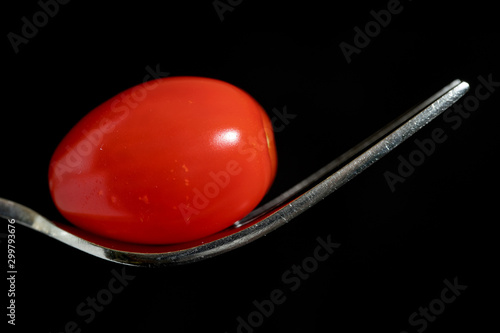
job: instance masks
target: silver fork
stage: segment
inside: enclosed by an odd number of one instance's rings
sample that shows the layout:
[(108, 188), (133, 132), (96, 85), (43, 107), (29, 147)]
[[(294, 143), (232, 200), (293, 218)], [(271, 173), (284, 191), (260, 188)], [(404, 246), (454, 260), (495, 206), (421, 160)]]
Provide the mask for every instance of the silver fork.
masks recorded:
[(425, 101), (416, 106), (316, 172), (276, 198), (256, 209), (243, 219), (226, 229), (208, 237), (195, 241), (180, 244), (162, 245), (149, 245), (131, 244), (107, 239), (90, 233), (70, 225), (50, 221), (33, 210), (15, 202), (0, 198), (0, 216), (37, 231), (75, 248), (97, 257), (122, 264), (136, 266), (155, 267), (194, 262), (228, 252), (251, 242), (282, 226), (329, 195), (377, 161), (448, 108), (464, 95), (469, 88), (468, 83), (459, 80), (455, 80)]

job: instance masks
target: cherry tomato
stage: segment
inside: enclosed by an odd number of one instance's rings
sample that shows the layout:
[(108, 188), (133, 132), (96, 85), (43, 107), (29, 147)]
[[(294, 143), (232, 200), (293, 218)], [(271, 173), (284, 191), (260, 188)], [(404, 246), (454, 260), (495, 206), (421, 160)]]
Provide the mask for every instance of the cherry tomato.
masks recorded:
[(49, 170), (49, 187), (54, 203), (63, 216), (78, 227), (108, 238), (129, 242), (149, 244), (164, 244), (190, 241), (212, 234), (229, 226), (249, 213), (261, 200), (272, 184), (276, 173), (277, 159), (271, 122), (262, 107), (247, 93), (228, 83), (213, 79), (197, 77), (170, 77), (147, 82), (127, 90), (99, 106), (88, 114), (65, 136), (53, 155)]

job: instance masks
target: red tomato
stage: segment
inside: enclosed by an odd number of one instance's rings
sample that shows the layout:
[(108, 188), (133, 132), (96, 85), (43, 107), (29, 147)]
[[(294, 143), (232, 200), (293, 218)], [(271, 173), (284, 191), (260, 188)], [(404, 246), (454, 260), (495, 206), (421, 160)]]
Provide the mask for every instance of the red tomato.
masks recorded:
[(52, 157), (49, 173), (49, 185), (52, 198), (62, 215), (78, 227), (109, 238), (135, 243), (162, 244), (190, 241), (212, 234), (229, 226), (249, 213), (261, 200), (273, 182), (277, 163), (275, 146), (271, 122), (262, 107), (249, 95), (233, 85), (214, 79), (195, 77), (173, 77), (147, 82), (127, 90), (99, 106), (88, 114), (65, 136)]

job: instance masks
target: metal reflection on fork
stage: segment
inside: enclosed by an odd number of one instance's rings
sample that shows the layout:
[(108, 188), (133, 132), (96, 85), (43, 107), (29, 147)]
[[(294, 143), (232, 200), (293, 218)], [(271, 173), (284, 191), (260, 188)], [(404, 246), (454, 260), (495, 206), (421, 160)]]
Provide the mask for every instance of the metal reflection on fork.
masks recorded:
[(162, 245), (151, 245), (131, 244), (107, 239), (90, 233), (70, 225), (50, 221), (33, 210), (15, 202), (0, 198), (0, 216), (9, 219), (14, 219), (16, 223), (27, 227), (58, 240), (70, 246), (100, 258), (127, 265), (151, 267), (155, 267), (194, 262), (224, 253), (249, 243), (282, 226), (338, 189), (392, 150), (397, 146), (447, 109), (465, 94), (470, 86), (466, 82), (455, 80), (432, 96), (408, 111), (395, 120), (281, 195), (251, 212), (249, 215), (229, 228), (199, 240), (180, 244)]

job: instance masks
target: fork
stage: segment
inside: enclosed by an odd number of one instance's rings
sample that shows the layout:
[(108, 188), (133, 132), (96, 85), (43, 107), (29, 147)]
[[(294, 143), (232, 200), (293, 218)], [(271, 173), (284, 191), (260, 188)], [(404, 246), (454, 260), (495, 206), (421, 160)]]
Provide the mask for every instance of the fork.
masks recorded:
[(455, 80), (426, 100), (411, 109), (322, 168), (274, 199), (251, 212), (247, 217), (234, 223), (231, 227), (210, 236), (194, 241), (179, 244), (159, 245), (146, 245), (126, 243), (105, 238), (67, 224), (51, 221), (29, 208), (18, 203), (6, 199), (0, 198), (0, 216), (62, 242), (74, 248), (100, 258), (125, 265), (149, 267), (159, 267), (171, 265), (191, 263), (225, 253), (247, 244), (279, 228), (335, 191), (380, 159), (455, 103), (469, 90), (469, 84), (463, 81)]

